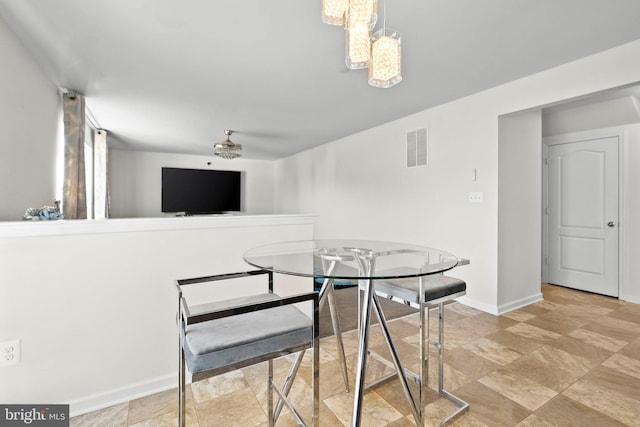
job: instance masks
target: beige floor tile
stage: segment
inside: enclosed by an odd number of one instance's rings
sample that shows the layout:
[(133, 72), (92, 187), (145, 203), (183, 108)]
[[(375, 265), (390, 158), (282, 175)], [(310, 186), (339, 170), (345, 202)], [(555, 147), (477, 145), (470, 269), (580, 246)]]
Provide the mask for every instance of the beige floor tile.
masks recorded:
[(406, 416), (404, 417), (399, 419), (387, 425), (387, 427), (413, 427), (416, 425), (414, 419), (413, 421), (413, 416)]
[(191, 389), (195, 400), (199, 403), (247, 388), (249, 386), (241, 370), (237, 370), (228, 373), (203, 380), (191, 384)]
[(74, 417), (70, 419), (70, 427), (114, 427), (127, 426), (128, 418), (129, 403), (127, 402), (96, 411)]
[(462, 399), (470, 404), (470, 414), (476, 419), (488, 426), (495, 427), (513, 427), (532, 413), (528, 409), (488, 387), (476, 381), (475, 381), (457, 390), (456, 394)]
[(497, 326), (499, 330), (505, 329), (520, 322), (517, 321), (504, 316), (497, 316), (487, 313), (482, 312), (472, 318), (476, 319), (481, 320), (486, 323)]
[(407, 321), (400, 319), (388, 321), (388, 326), (392, 337), (399, 339), (409, 336), (415, 335), (419, 333), (419, 326)]
[[(639, 416), (640, 400), (632, 398), (627, 391), (620, 391), (621, 386), (610, 387), (613, 376), (603, 381), (592, 378), (586, 377), (580, 380), (563, 392), (564, 395), (578, 402), (629, 426), (638, 425)], [(635, 396), (638, 396), (636, 380), (632, 390)]]
[(543, 342), (549, 342), (554, 340), (560, 337), (561, 335), (557, 333), (541, 328), (535, 326), (527, 323), (520, 323), (506, 329), (508, 331), (515, 334), (523, 337), (529, 339), (537, 340)]
[(489, 425), (482, 422), (476, 418), (475, 418), (471, 413), (467, 412), (461, 415), (457, 418), (448, 424), (452, 427), (490, 427)]
[(562, 350), (573, 355), (589, 360), (593, 367), (610, 357), (613, 352), (572, 337), (570, 336), (563, 336), (548, 344), (549, 345)]
[(625, 425), (607, 416), (562, 395), (558, 395), (536, 411), (534, 415), (541, 424), (527, 424), (531, 426), (541, 425), (540, 426), (581, 426), (614, 427), (621, 427)]
[[(614, 354), (601, 365), (610, 368), (615, 369), (624, 374), (640, 379), (640, 360), (631, 358), (621, 354)], [(640, 382), (637, 387), (639, 387), (638, 396), (640, 399)]]
[(455, 327), (457, 328), (468, 329), (473, 330), (477, 334), (484, 336), (497, 332), (500, 328), (496, 322), (488, 321), (483, 317), (479, 316), (472, 316), (474, 317), (467, 318), (456, 323)]
[[(129, 414), (128, 421), (129, 425), (137, 424), (143, 421), (161, 416), (170, 413), (177, 412), (178, 404), (178, 393), (177, 388), (149, 396), (133, 400), (129, 404)], [(193, 396), (189, 385), (185, 389), (187, 409), (193, 406)]]
[(501, 344), (486, 338), (481, 338), (471, 343), (464, 345), (463, 348), (470, 351), (478, 356), (483, 357), (491, 361), (500, 365), (506, 365), (520, 358), (523, 355)]
[(532, 414), (526, 418), (522, 421), (515, 426), (517, 427), (557, 427), (558, 424), (541, 419), (535, 414)]
[(550, 301), (549, 301), (545, 299), (545, 300), (539, 302), (535, 304), (535, 305), (543, 308), (549, 311), (554, 310), (563, 306), (563, 305)]
[(640, 307), (636, 304), (629, 304), (615, 311), (608, 316), (619, 319), (635, 323), (640, 325)]
[(640, 324), (607, 316), (595, 319), (584, 326), (583, 329), (589, 330), (624, 341), (630, 342), (640, 337)]
[(469, 317), (477, 315), (482, 313), (482, 311), (473, 308), (456, 302), (457, 303), (447, 304), (445, 306), (445, 311), (452, 311), (460, 314), (464, 316)]
[(620, 354), (623, 354), (629, 357), (634, 358), (640, 360), (640, 339), (639, 339), (624, 347), (620, 352)]
[(561, 368), (552, 363), (548, 363), (541, 360), (535, 355), (527, 355), (504, 367), (508, 370), (519, 374), (557, 392), (561, 392), (576, 381), (580, 375)]
[[(373, 391), (365, 394), (363, 401), (361, 422), (363, 426), (372, 427), (385, 426), (403, 417), (401, 413), (394, 408), (376, 393)], [(350, 425), (353, 406), (353, 393), (343, 393), (324, 400), (324, 402), (344, 425)]]
[(530, 356), (536, 360), (549, 364), (568, 371), (578, 375), (584, 375), (595, 366), (593, 362), (583, 357), (574, 355), (563, 350), (547, 345), (546, 345), (531, 353)]
[(248, 388), (243, 390), (206, 401), (197, 405), (197, 409), (198, 419), (201, 427), (227, 426), (232, 427), (248, 427), (257, 426), (263, 423), (267, 420), (267, 416), (265, 412), (262, 408), (251, 389)]
[(501, 369), (479, 379), (479, 382), (530, 410), (534, 411), (551, 399), (556, 396), (557, 392), (535, 382), (519, 374), (512, 371)]
[(590, 320), (589, 319), (574, 317), (569, 317), (561, 308), (529, 320), (525, 323), (559, 334), (567, 334), (576, 329), (582, 326)]
[(541, 305), (537, 303), (536, 304), (532, 304), (525, 306), (520, 309), (519, 310), (538, 316), (543, 315), (549, 312), (549, 310), (545, 308)]
[[(130, 427), (175, 427), (178, 422), (178, 413), (177, 410), (149, 419), (145, 420), (135, 424), (129, 424)], [(188, 406), (186, 414), (185, 423), (186, 427), (199, 427), (200, 425), (198, 421), (196, 408), (193, 406)]]
[[(343, 424), (323, 402), (320, 402), (319, 415), (319, 426), (324, 427), (343, 427)], [(299, 425), (290, 413), (283, 413), (278, 419), (276, 426), (279, 427), (299, 427)], [(311, 415), (312, 411), (310, 406), (298, 408), (303, 420), (307, 425), (311, 425)], [(259, 427), (268, 427), (268, 422), (259, 425)]]
[(474, 353), (463, 348), (459, 348), (448, 351), (445, 351), (445, 356), (446, 364), (461, 372), (471, 379), (477, 379), (499, 368), (500, 365), (478, 356)]
[(591, 331), (585, 329), (579, 328), (568, 334), (570, 336), (595, 346), (597, 346), (610, 351), (618, 351), (628, 345), (628, 342), (620, 340), (610, 337)]
[(531, 319), (535, 317), (535, 315), (519, 309), (502, 314), (501, 316), (504, 317), (514, 320), (518, 322), (524, 322)]
[[(475, 340), (482, 337), (482, 334), (477, 332), (472, 329), (466, 328), (460, 328), (455, 323), (456, 327), (445, 327), (444, 336), (444, 345), (446, 349), (453, 349), (462, 346)], [(434, 332), (434, 337), (438, 336)]]
[(486, 338), (518, 352), (518, 353), (525, 354), (529, 353), (539, 348), (545, 344), (543, 342), (528, 339), (524, 337), (505, 330), (500, 330), (495, 333), (487, 336)]

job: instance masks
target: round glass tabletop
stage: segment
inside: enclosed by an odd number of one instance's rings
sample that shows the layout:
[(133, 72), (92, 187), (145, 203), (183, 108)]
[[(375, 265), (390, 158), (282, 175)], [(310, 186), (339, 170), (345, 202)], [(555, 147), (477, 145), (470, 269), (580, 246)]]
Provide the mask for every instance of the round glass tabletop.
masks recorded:
[(247, 263), (258, 268), (284, 274), (310, 277), (342, 279), (385, 279), (415, 277), (439, 273), (452, 269), (458, 264), (458, 257), (438, 249), (395, 242), (358, 240), (309, 240), (284, 242), (257, 247), (246, 252), (243, 257)]

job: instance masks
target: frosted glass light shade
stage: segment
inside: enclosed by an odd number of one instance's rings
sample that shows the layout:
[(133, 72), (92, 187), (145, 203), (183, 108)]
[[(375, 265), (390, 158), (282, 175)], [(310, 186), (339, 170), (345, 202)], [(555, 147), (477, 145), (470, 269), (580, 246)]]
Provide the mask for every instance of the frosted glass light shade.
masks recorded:
[(368, 25), (369, 29), (373, 29), (377, 20), (377, 0), (350, 0), (347, 12), (345, 27), (350, 30), (357, 26), (364, 24)]
[(371, 57), (369, 65), (369, 84), (376, 87), (387, 88), (399, 83), (402, 79), (401, 70), (401, 36), (399, 32), (387, 28), (378, 31), (371, 37)]
[(369, 65), (371, 44), (371, 33), (368, 24), (362, 23), (354, 27), (345, 29), (346, 53), (346, 57), (345, 61), (347, 68), (352, 70), (365, 68)]
[(321, 5), (321, 20), (325, 23), (331, 25), (344, 26), (346, 21), (345, 20), (345, 16), (348, 10), (349, 6), (349, 0), (322, 0)]

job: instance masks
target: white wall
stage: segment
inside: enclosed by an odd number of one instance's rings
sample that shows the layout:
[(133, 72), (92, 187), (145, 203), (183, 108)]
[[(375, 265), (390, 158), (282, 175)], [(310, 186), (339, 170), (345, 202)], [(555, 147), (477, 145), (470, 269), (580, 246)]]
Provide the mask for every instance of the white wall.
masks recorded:
[[(525, 174), (498, 176), (499, 162), (522, 162), (521, 153), (504, 151), (499, 159), (499, 117), (505, 115), (620, 86), (637, 83), (640, 78), (640, 40), (607, 51), (391, 122), (277, 162), (276, 171), (277, 205), (280, 212), (315, 212), (320, 214), (315, 237), (334, 237), (339, 236), (398, 240), (434, 246), (471, 259), (472, 265), (455, 270), (455, 274), (469, 282), (465, 302), (490, 312), (499, 313), (499, 306), (509, 307), (511, 303), (502, 291), (512, 285), (498, 278), (498, 253), (518, 253), (523, 248), (540, 247), (540, 226), (524, 230), (517, 241), (498, 242), (498, 221), (518, 200), (498, 200), (498, 188), (519, 187), (524, 194), (539, 194), (541, 183)], [(404, 135), (406, 131), (425, 126), (429, 129), (429, 166), (419, 169), (405, 169), (404, 164)], [(521, 261), (529, 265), (522, 273), (530, 276), (521, 280), (530, 283), (539, 277), (540, 253), (530, 259)], [(483, 191), (484, 204), (467, 204), (467, 194), (471, 191)], [(522, 220), (528, 224), (534, 222), (540, 213), (538, 208)], [(473, 182), (470, 177), (472, 167), (478, 169), (478, 180)], [(633, 295), (640, 295), (640, 282), (636, 283)], [(291, 175), (299, 177), (296, 181), (290, 180)]]
[(640, 100), (634, 96), (627, 96), (614, 99), (583, 104), (589, 100), (581, 100), (579, 104), (571, 103), (554, 108), (543, 109), (542, 117), (542, 133), (543, 137), (617, 126), (621, 126), (640, 122)]
[[(28, 402), (71, 403), (71, 414), (78, 414), (177, 386), (177, 332), (176, 325), (177, 295), (172, 281), (176, 279), (255, 269), (242, 261), (242, 254), (251, 247), (283, 240), (310, 239), (313, 234), (313, 217), (282, 218), (242, 216), (210, 218), (171, 218), (132, 220), (77, 221), (42, 223), (8, 223), (0, 225), (0, 341), (20, 339), (22, 344), (22, 359), (20, 364), (0, 368), (0, 402), (7, 404)], [(242, 283), (235, 281), (230, 289), (243, 291)]]
[(55, 159), (57, 146), (58, 102), (57, 88), (48, 78), (6, 24), (0, 18), (0, 57), (2, 61), (0, 68), (0, 142), (0, 220), (20, 220), (27, 208), (53, 205), (56, 195)]
[(624, 245), (622, 249), (626, 254), (626, 264), (623, 271), (623, 278), (624, 286), (621, 290), (622, 298), (640, 304), (640, 268), (637, 261), (640, 257), (640, 139), (640, 124), (624, 126), (626, 139), (623, 147), (624, 155), (624, 165), (623, 190), (625, 201), (623, 212), (625, 224), (622, 224), (624, 237)]
[(116, 218), (135, 217), (155, 217), (166, 216), (161, 211), (161, 168), (166, 166), (186, 168), (242, 171), (242, 212), (250, 214), (265, 214), (274, 212), (275, 199), (274, 194), (274, 163), (270, 161), (251, 160), (245, 159), (223, 160), (212, 155), (207, 156), (115, 150), (111, 150), (109, 156), (109, 164), (112, 217)]
[[(542, 181), (541, 110), (538, 109), (499, 117), (498, 170), (498, 283), (497, 296), (498, 312), (505, 312), (541, 300), (541, 236), (542, 219), (541, 215)], [(540, 236), (537, 241), (532, 237), (536, 235)], [(521, 242), (530, 243), (524, 246)]]

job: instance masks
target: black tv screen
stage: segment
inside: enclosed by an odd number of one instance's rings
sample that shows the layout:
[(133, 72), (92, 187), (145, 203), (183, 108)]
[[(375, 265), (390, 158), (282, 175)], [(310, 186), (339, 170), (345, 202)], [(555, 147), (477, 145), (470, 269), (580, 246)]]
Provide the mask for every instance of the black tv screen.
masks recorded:
[(162, 212), (166, 213), (205, 214), (218, 213), (241, 210), (241, 172), (233, 171), (189, 169), (162, 167)]

